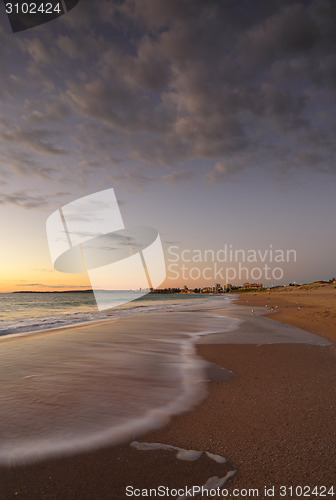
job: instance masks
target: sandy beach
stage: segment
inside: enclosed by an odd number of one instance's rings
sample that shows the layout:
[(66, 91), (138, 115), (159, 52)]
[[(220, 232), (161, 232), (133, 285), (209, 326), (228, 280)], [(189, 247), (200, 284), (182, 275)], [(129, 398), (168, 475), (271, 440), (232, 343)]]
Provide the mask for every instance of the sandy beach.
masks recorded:
[(291, 324), (303, 329), (324, 337), (332, 342), (336, 342), (336, 288), (334, 284), (326, 285), (310, 284), (296, 287), (285, 287), (260, 293), (253, 293), (241, 294), (237, 304), (263, 307), (272, 313), (277, 312), (272, 317), (273, 320)]
[[(1, 499), (19, 498), (26, 499), (126, 499), (126, 487), (153, 488), (162, 485), (173, 488), (205, 484), (210, 477), (228, 478), (223, 486), (229, 490), (258, 488), (258, 498), (273, 498), (265, 492), (265, 488), (275, 487), (275, 498), (279, 498), (280, 486), (328, 487), (335, 485), (336, 441), (335, 423), (336, 411), (336, 352), (334, 343), (336, 332), (336, 289), (332, 286), (307, 289), (280, 289), (276, 291), (240, 294), (241, 312), (251, 330), (262, 320), (266, 332), (268, 328), (274, 332), (273, 344), (257, 340), (249, 343), (244, 336), (240, 342), (235, 344), (223, 335), (202, 340), (197, 349), (198, 355), (211, 363), (207, 372), (208, 396), (192, 410), (174, 417), (163, 428), (141, 435), (136, 435), (125, 444), (70, 456), (14, 467), (0, 467)], [(177, 450), (138, 450), (129, 444), (135, 440), (148, 443), (160, 443), (183, 449), (206, 451), (227, 459), (224, 464), (203, 453), (197, 460), (187, 461), (177, 458)], [(302, 332), (285, 325), (292, 325), (323, 338), (315, 345), (308, 335), (306, 343), (301, 340)], [(282, 498), (295, 498), (299, 496), (287, 489)], [(235, 498), (253, 498), (244, 491)], [(287, 340), (298, 334), (297, 342)], [(265, 312), (271, 319), (261, 317)], [(234, 376), (229, 376), (227, 370), (233, 372)], [(173, 495), (162, 498), (178, 498)], [(276, 327), (277, 320), (283, 324)]]

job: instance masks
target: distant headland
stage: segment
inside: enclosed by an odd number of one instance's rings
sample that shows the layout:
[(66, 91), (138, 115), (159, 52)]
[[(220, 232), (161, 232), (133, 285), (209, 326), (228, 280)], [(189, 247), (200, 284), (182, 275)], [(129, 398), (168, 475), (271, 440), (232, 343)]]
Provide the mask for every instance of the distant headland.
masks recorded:
[(22, 293), (36, 294), (39, 293), (49, 294), (72, 293), (92, 293), (94, 292), (90, 289), (85, 289), (87, 290), (73, 290), (53, 291), (34, 291), (30, 290), (24, 291), (25, 290), (16, 291), (11, 292), (13, 293), (19, 294)]

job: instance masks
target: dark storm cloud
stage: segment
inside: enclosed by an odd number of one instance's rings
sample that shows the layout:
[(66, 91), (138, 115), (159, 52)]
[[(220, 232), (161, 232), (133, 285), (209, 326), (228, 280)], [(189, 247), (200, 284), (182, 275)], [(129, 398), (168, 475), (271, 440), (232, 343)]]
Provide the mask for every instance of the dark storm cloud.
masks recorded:
[[(180, 166), (182, 173), (189, 168), (182, 163), (202, 158), (214, 169), (207, 174), (208, 180), (216, 182), (246, 167), (305, 168), (327, 171), (333, 169), (335, 118), (336, 49), (335, 6), (332, 0), (291, 1), (259, 0), (255, 1), (189, 0), (135, 0), (90, 2), (82, 0), (79, 7), (63, 19), (31, 35), (31, 40), (15, 42), (18, 50), (28, 58), (26, 64), (30, 82), (40, 82), (42, 93), (35, 95), (32, 86), (24, 108), (31, 113), (28, 127), (23, 129), (20, 125), (1, 135), (6, 142), (15, 140), (36, 153), (48, 155), (63, 155), (67, 149), (60, 139), (56, 145), (41, 128), (59, 120), (59, 131), (64, 138), (71, 139), (82, 156), (76, 164), (86, 161), (94, 168), (110, 171), (113, 177), (137, 184), (145, 183), (148, 176), (123, 170), (115, 174), (114, 166), (102, 158), (126, 158), (152, 165), (152, 170), (171, 165)], [(157, 177), (168, 181), (170, 174), (158, 173)], [(5, 78), (4, 88), (10, 90), (9, 80)], [(127, 168), (121, 162), (116, 168)]]
[(140, 94), (129, 88), (124, 84), (112, 78), (109, 82), (105, 81), (100, 77), (98, 77), (86, 84), (78, 83), (69, 84), (67, 91), (70, 103), (74, 109), (83, 115), (109, 125), (113, 129), (131, 133), (159, 131), (164, 131), (166, 127), (165, 123), (161, 121), (162, 115), (153, 108), (153, 105), (148, 97)]
[[(156, 161), (163, 163), (195, 158), (221, 159), (228, 163), (227, 168), (240, 164), (248, 154), (249, 163), (264, 161), (263, 149), (282, 143), (287, 161), (304, 146), (304, 136), (314, 130), (315, 115), (321, 111), (319, 98), (314, 91), (315, 86), (322, 91), (334, 86), (335, 64), (335, 31), (330, 20), (335, 16), (330, 1), (303, 2), (255, 2), (253, 14), (249, 2), (218, 2), (149, 0), (138, 2), (128, 0), (109, 5), (110, 23), (116, 29), (116, 19), (134, 35), (131, 49), (113, 46), (106, 49), (98, 62), (101, 71), (85, 83), (74, 81), (69, 84), (67, 91), (73, 110), (85, 117), (104, 122), (115, 132), (128, 133), (126, 144), (131, 148), (133, 156), (147, 162)], [(327, 138), (334, 123), (330, 115), (324, 128), (319, 126), (320, 133)], [(214, 177), (222, 174), (216, 162)], [(108, 5), (103, 3), (100, 9), (101, 14)]]

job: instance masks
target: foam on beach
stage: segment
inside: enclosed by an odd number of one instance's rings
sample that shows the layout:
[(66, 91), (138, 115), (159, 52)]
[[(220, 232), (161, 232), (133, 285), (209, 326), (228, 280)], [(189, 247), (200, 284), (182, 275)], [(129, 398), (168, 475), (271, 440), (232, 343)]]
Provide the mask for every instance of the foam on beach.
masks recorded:
[[(140, 451), (156, 451), (161, 450), (174, 452), (177, 459), (185, 461), (192, 461), (194, 462), (205, 456), (219, 464), (225, 464), (227, 461), (225, 457), (213, 454), (207, 451), (190, 450), (165, 444), (157, 443), (152, 443), (133, 441), (130, 446)], [(205, 490), (215, 490), (222, 487), (228, 480), (236, 474), (236, 470), (230, 470), (223, 477), (213, 476), (208, 478), (204, 484), (199, 488)], [(188, 495), (180, 496), (179, 495), (178, 500), (185, 500), (189, 498), (199, 498), (199, 494), (196, 492)]]
[(233, 318), (225, 319), (207, 312), (183, 312), (149, 313), (102, 324), (61, 330), (57, 332), (17, 338), (1, 343), (0, 356), (0, 378), (1, 394), (0, 417), (3, 423), (0, 440), (0, 464), (27, 462), (53, 456), (82, 451), (106, 445), (124, 442), (134, 436), (164, 425), (172, 415), (188, 410), (205, 397), (206, 369), (207, 364), (195, 355), (195, 343), (201, 335), (229, 330), (240, 322)]
[(210, 460), (211, 459), (218, 463), (226, 464), (226, 458), (219, 455), (213, 454), (207, 451), (189, 450), (174, 446), (165, 444), (157, 443), (150, 443), (134, 441), (129, 445), (139, 450), (147, 451), (150, 450), (162, 450), (175, 451), (178, 459), (186, 461), (194, 461), (199, 459), (204, 452)]
[(206, 396), (207, 363), (195, 355), (195, 343), (276, 343), (288, 341), (328, 345), (327, 341), (296, 328), (291, 329), (261, 316), (257, 307), (255, 316), (248, 315), (244, 308), (230, 306), (231, 301), (220, 300), (213, 303), (214, 310), (209, 312), (209, 303), (199, 307), (198, 311), (184, 308), (161, 312), (148, 312), (113, 321), (16, 338), (1, 343), (0, 356), (0, 418), (2, 422), (0, 440), (0, 464), (21, 463), (88, 450), (103, 446), (122, 443), (150, 430), (165, 425), (171, 416), (189, 410)]
[(210, 307), (210, 308), (225, 307), (234, 298), (229, 296), (218, 297), (209, 295), (198, 296), (194, 295), (189, 296), (183, 294), (155, 296), (149, 298), (145, 297), (121, 306), (113, 308), (103, 312), (97, 310), (95, 303), (90, 294), (72, 293), (71, 300), (64, 294), (38, 294), (14, 293), (10, 294), (0, 294), (0, 339), (15, 335), (25, 335), (41, 331), (50, 331), (61, 328), (97, 323), (129, 317), (150, 312), (160, 312), (177, 310), (188, 310), (194, 308), (200, 309)]

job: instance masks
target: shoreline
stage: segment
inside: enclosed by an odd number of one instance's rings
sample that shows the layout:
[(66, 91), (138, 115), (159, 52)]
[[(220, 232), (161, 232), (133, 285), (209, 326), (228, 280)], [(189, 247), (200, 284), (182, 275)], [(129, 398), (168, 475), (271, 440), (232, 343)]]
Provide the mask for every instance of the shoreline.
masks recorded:
[(235, 304), (244, 306), (261, 307), (265, 309), (265, 316), (279, 322), (292, 325), (310, 332), (314, 334), (322, 336), (334, 344), (336, 341), (336, 288), (334, 284), (311, 287), (305, 285), (298, 287), (285, 287), (274, 291), (252, 292), (241, 294)]
[[(334, 479), (334, 465), (336, 461), (336, 442), (334, 429), (336, 390), (336, 354), (334, 345), (322, 346), (299, 344), (243, 345), (217, 344), (197, 344), (197, 352), (204, 360), (234, 372), (236, 376), (224, 381), (213, 376), (208, 385), (208, 396), (195, 408), (181, 415), (174, 416), (165, 427), (150, 432), (136, 439), (141, 442), (157, 442), (186, 449), (205, 450), (225, 457), (229, 462), (219, 468), (205, 459), (201, 462), (182, 462), (169, 452), (133, 450), (128, 444), (12, 468), (0, 467), (0, 479), (4, 498), (65, 499), (125, 499), (125, 485), (130, 484), (152, 487), (156, 484), (197, 484), (204, 476), (225, 474), (233, 470), (238, 471), (226, 484), (226, 488), (259, 488), (261, 499), (263, 486), (297, 485), (328, 486)], [(298, 321), (293, 307), (287, 307), (285, 321), (288, 325), (291, 311), (293, 324), (302, 325), (302, 316)], [(250, 294), (241, 296), (239, 302), (246, 301), (253, 307), (262, 305)], [(329, 321), (324, 320), (319, 333), (327, 331), (330, 340), (333, 336)], [(280, 304), (280, 298), (274, 295), (270, 298)], [(314, 322), (309, 331), (317, 334)], [(279, 313), (270, 315), (271, 319), (277, 319), (282, 309)], [(256, 299), (262, 301), (265, 296), (260, 293)], [(306, 319), (312, 312), (307, 305)], [(304, 308), (304, 299), (300, 298)]]
[[(92, 325), (99, 325), (111, 322), (125, 317), (145, 314), (153, 312), (164, 312), (175, 306), (176, 310), (192, 304), (192, 300), (201, 300), (203, 294), (199, 294), (196, 299), (192, 299), (189, 304), (183, 301), (179, 304), (172, 304), (167, 302), (166, 304), (162, 303), (158, 307), (153, 304), (148, 305), (139, 303), (128, 308), (123, 306), (112, 309), (114, 315), (101, 318), (85, 319), (81, 319), (72, 323), (71, 322), (56, 326), (43, 327), (39, 329), (25, 329), (30, 325), (27, 325), (17, 332), (14, 331), (0, 335), (0, 342), (9, 339), (13, 339), (23, 337), (48, 334), (49, 333), (56, 333), (75, 328), (79, 328)], [(106, 314), (107, 313), (99, 313), (96, 309), (93, 311), (89, 311), (78, 313), (83, 315), (92, 314), (99, 316)], [(50, 315), (46, 316), (28, 317), (27, 320), (31, 319), (35, 321), (44, 320), (50, 318)], [(66, 319), (72, 315), (70, 314), (76, 314), (74, 311), (69, 313), (64, 313), (59, 315), (56, 319)], [(203, 301), (195, 304), (196, 307), (208, 302), (204, 299)], [(236, 297), (230, 297), (226, 296), (227, 299), (233, 302)], [(223, 298), (223, 294), (218, 296)]]
[(162, 426), (171, 416), (182, 413), (195, 405), (205, 396), (205, 362), (195, 355), (195, 345), (199, 336), (212, 332), (230, 331), (235, 320), (228, 318), (221, 318), (206, 311), (186, 311), (181, 309), (174, 312), (154, 312), (128, 317), (119, 322), (113, 321), (98, 325), (89, 325), (59, 330), (53, 333), (41, 334), (6, 341), (0, 351), (0, 378), (2, 407), (0, 413), (3, 422), (0, 455), (0, 464), (14, 464), (98, 448), (108, 442), (115, 445), (125, 441), (132, 436)]

